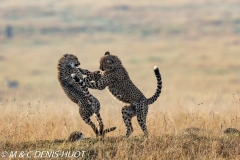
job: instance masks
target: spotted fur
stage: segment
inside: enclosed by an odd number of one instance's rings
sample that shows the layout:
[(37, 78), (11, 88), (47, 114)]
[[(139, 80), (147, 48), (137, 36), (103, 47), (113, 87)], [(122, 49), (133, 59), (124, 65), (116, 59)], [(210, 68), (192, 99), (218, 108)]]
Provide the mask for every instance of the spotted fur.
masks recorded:
[(72, 142), (76, 142), (84, 139), (84, 135), (80, 132), (79, 131), (75, 131), (71, 133), (68, 139), (68, 141)]
[(101, 78), (95, 82), (89, 81), (85, 78), (85, 82), (88, 87), (93, 89), (97, 89), (101, 90), (107, 87), (111, 94), (119, 100), (127, 104), (127, 105), (122, 108), (122, 115), (125, 125), (127, 129), (126, 136), (130, 136), (133, 131), (133, 129), (131, 121), (132, 117), (137, 116), (137, 120), (140, 126), (144, 133), (144, 135), (148, 135), (146, 123), (146, 119), (148, 111), (148, 106), (156, 101), (160, 94), (161, 93), (162, 83), (160, 72), (156, 66), (154, 68), (154, 72), (157, 79), (157, 88), (155, 93), (151, 98), (146, 98), (143, 94), (134, 84), (131, 80), (126, 70), (122, 64), (121, 60), (117, 56), (111, 55), (107, 51), (104, 56), (100, 60), (100, 68), (103, 72)]
[[(83, 80), (85, 79), (88, 81), (95, 79), (95, 80), (99, 79), (99, 75), (97, 71), (92, 73), (90, 71), (82, 69), (76, 67), (80, 65), (80, 62), (79, 62), (77, 57), (73, 55), (69, 54), (66, 54), (62, 57), (61, 57), (58, 63), (58, 79), (65, 93), (69, 98), (71, 100), (79, 106), (79, 114), (86, 124), (90, 125), (94, 131), (97, 137), (99, 135), (104, 136), (105, 133), (108, 132), (112, 131), (116, 129), (116, 127), (114, 127), (107, 129), (103, 130), (104, 126), (100, 114), (100, 104), (98, 100), (92, 95), (88, 92), (88, 89), (85, 83), (77, 83), (73, 80), (71, 76), (72, 74), (77, 75), (78, 78)], [(99, 131), (97, 128), (90, 118), (94, 113), (99, 124)], [(83, 78), (83, 74), (87, 75), (87, 77)]]

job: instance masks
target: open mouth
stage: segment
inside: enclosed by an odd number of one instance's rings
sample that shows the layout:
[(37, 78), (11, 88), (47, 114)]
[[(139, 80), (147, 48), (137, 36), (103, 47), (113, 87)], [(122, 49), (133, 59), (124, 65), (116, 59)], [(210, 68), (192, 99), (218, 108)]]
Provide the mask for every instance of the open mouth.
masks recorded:
[(80, 64), (81, 63), (77, 63), (73, 64), (75, 63), (71, 63), (71, 67), (74, 68), (78, 67)]
[(76, 68), (76, 64), (71, 63), (71, 67), (74, 68)]

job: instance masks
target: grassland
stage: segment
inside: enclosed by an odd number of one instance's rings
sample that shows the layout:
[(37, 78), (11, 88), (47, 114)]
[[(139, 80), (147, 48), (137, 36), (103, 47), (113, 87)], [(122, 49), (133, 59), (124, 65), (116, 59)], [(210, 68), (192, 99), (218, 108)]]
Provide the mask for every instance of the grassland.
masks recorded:
[[(0, 0), (0, 103), (1, 108), (0, 127), (0, 152), (14, 150), (20, 151), (41, 150), (86, 150), (86, 159), (240, 159), (240, 135), (224, 135), (222, 131), (229, 127), (240, 129), (240, 60), (240, 4), (237, 0), (223, 1), (191, 1), (187, 0), (175, 2), (143, 1), (136, 3), (132, 1), (111, 2), (104, 0), (99, 4), (91, 0), (87, 2), (43, 0), (38, 2), (26, 0), (19, 2), (12, 0), (5, 1)], [(154, 75), (153, 66), (158, 65), (163, 79), (163, 87), (161, 97), (150, 107), (147, 122), (150, 135), (148, 138), (141, 138), (142, 132), (135, 118), (133, 118), (134, 135), (128, 139), (122, 137), (125, 133), (125, 128), (121, 116), (121, 109), (124, 104), (118, 102), (106, 91), (89, 90), (101, 101), (101, 113), (106, 127), (117, 126), (117, 130), (108, 134), (104, 140), (93, 138), (78, 143), (68, 143), (62, 140), (75, 130), (79, 130), (87, 137), (94, 137), (93, 131), (83, 122), (78, 114), (78, 107), (66, 97), (57, 80), (57, 61), (64, 53), (71, 53), (79, 56), (81, 67), (91, 70), (98, 70), (100, 58), (107, 50), (120, 57), (130, 76), (133, 81), (148, 98), (154, 93), (157, 84)], [(204, 133), (188, 134), (183, 134), (185, 129), (191, 127), (199, 127)], [(13, 29), (13, 38), (9, 39), (5, 37), (5, 28), (10, 25)], [(17, 81), (19, 85), (16, 89), (10, 87), (7, 79), (11, 81)]]

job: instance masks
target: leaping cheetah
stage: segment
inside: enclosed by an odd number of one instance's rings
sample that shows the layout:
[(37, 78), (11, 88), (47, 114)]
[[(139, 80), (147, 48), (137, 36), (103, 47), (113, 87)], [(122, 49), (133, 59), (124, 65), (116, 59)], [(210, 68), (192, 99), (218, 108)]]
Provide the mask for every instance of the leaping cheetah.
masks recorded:
[[(69, 98), (71, 100), (79, 106), (79, 114), (86, 124), (90, 125), (94, 131), (97, 137), (99, 135), (104, 136), (105, 133), (113, 131), (117, 128), (116, 127), (112, 127), (104, 130), (103, 131), (104, 127), (100, 113), (100, 104), (98, 100), (92, 95), (88, 92), (88, 89), (84, 83), (77, 83), (72, 79), (71, 74), (76, 74), (81, 79), (88, 81), (92, 80), (96, 80), (100, 78), (98, 73), (97, 72), (93, 72), (91, 73), (90, 71), (79, 68), (77, 68), (80, 64), (77, 57), (71, 54), (66, 54), (62, 57), (61, 57), (58, 63), (58, 79), (65, 93)], [(97, 128), (90, 118), (94, 113), (99, 124), (99, 131)], [(87, 77), (86, 78), (82, 78), (82, 74), (87, 75)]]

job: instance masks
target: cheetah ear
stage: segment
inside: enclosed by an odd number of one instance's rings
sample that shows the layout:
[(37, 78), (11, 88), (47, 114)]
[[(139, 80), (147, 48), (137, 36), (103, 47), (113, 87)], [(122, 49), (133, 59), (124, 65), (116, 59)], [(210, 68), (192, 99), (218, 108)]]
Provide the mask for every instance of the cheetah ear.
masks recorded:
[(67, 57), (68, 55), (69, 54), (64, 54), (64, 57)]
[(108, 51), (104, 53), (106, 54), (104, 55), (110, 55), (110, 52)]

